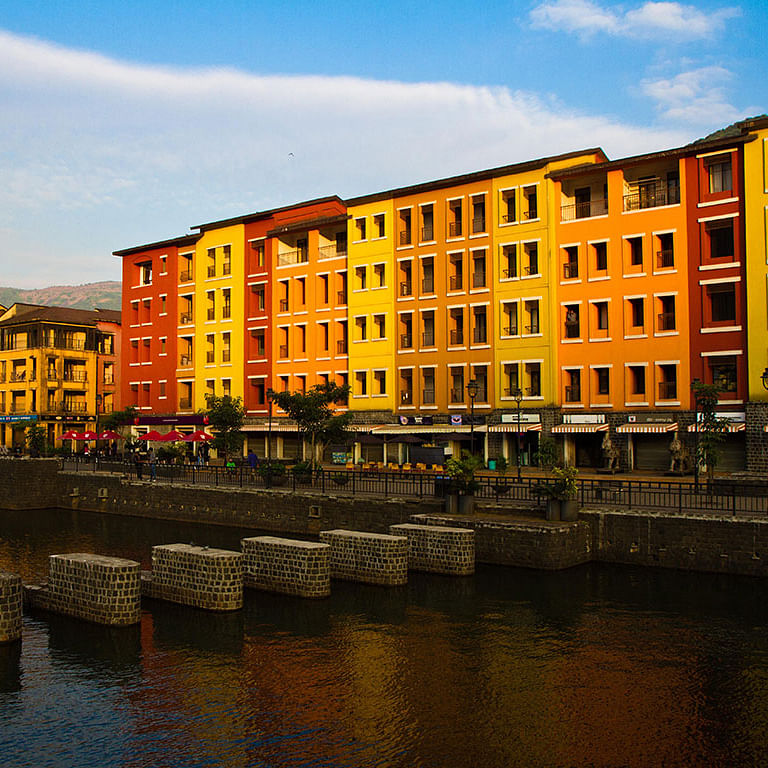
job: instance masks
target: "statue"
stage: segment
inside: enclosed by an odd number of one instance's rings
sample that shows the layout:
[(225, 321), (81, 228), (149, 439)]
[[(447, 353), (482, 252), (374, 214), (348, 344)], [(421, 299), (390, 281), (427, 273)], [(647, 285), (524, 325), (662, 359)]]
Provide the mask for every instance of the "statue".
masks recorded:
[(684, 468), (683, 455), (683, 447), (681, 442), (678, 437), (678, 433), (674, 432), (672, 439), (669, 445), (670, 459), (670, 472), (683, 472)]
[(603, 455), (603, 460), (605, 465), (605, 469), (612, 472), (618, 471), (619, 451), (613, 444), (608, 432), (606, 432), (601, 447)]

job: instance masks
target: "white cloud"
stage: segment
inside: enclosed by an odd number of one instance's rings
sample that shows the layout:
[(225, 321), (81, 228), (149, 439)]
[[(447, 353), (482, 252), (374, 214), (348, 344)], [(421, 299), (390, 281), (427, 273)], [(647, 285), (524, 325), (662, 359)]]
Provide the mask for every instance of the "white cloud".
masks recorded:
[(724, 92), (724, 85), (733, 79), (732, 73), (722, 67), (710, 66), (684, 72), (670, 78), (642, 81), (641, 90), (656, 102), (659, 111), (664, 119), (696, 126), (710, 127), (715, 123), (724, 125), (743, 116), (742, 112), (728, 102)]
[(601, 32), (616, 36), (650, 39), (663, 35), (665, 40), (689, 41), (710, 38), (724, 26), (725, 21), (741, 14), (739, 9), (731, 7), (707, 13), (692, 5), (686, 5), (676, 2), (646, 2), (636, 8), (626, 11), (602, 6), (590, 0), (552, 0), (540, 4), (531, 11), (530, 18), (535, 27), (575, 33), (585, 37)]
[(4, 137), (0, 155), (0, 284), (31, 286), (119, 277), (119, 262), (109, 255), (112, 250), (183, 234), (194, 224), (329, 194), (345, 197), (598, 145), (614, 157), (673, 146), (691, 138), (680, 129), (651, 130), (633, 127), (599, 116), (584, 115), (529, 93), (445, 83), (408, 84), (339, 77), (270, 77), (229, 70), (191, 70), (133, 65), (91, 53), (76, 51), (0, 31), (0, 133)]

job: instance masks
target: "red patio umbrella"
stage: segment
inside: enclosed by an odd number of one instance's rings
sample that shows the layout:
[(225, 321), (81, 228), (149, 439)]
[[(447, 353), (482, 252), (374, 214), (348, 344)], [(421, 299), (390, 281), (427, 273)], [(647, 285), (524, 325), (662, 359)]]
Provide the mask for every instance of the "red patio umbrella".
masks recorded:
[(185, 436), (184, 434), (176, 430), (171, 430), (171, 431), (162, 436), (160, 439), (161, 442), (175, 442), (184, 440)]
[(151, 430), (145, 434), (138, 437), (139, 440), (146, 441), (153, 441), (155, 442), (163, 440), (163, 436), (155, 430)]
[(208, 442), (214, 439), (213, 436), (207, 433), (203, 430), (198, 430), (188, 435), (182, 439), (186, 442)]
[(87, 430), (80, 434), (75, 439), (87, 441), (93, 440), (97, 440), (99, 437), (98, 433), (91, 430)]
[(107, 430), (99, 433), (98, 438), (100, 440), (113, 440), (124, 439), (123, 436), (116, 432), (111, 430)]
[(62, 440), (74, 440), (79, 439), (79, 434), (74, 430), (67, 430), (57, 439)]

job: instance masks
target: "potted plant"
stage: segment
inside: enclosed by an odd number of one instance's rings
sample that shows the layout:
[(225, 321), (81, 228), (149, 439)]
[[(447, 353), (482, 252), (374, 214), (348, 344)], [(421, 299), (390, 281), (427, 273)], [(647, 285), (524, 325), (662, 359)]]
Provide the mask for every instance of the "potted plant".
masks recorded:
[(311, 483), (312, 477), (312, 463), (308, 461), (302, 461), (297, 463), (292, 467), (292, 472), (297, 484), (307, 484)]
[(535, 495), (546, 498), (546, 520), (553, 520), (576, 521), (578, 514), (578, 486), (576, 480), (579, 471), (574, 467), (565, 465), (552, 467), (552, 481), (537, 484), (532, 490)]
[(337, 472), (331, 474), (331, 478), (334, 483), (339, 486), (345, 486), (349, 481), (350, 477), (349, 473), (345, 472)]
[(259, 473), (264, 480), (267, 487), (274, 486), (282, 486), (286, 484), (287, 480), (287, 475), (285, 465), (279, 461), (274, 460), (261, 462), (258, 469)]
[(460, 514), (471, 514), (474, 509), (474, 495), (479, 487), (479, 483), (475, 476), (476, 472), (483, 467), (482, 459), (465, 451), (459, 458), (450, 458), (446, 465), (446, 471), (451, 479), (451, 492), (449, 496), (449, 507)]

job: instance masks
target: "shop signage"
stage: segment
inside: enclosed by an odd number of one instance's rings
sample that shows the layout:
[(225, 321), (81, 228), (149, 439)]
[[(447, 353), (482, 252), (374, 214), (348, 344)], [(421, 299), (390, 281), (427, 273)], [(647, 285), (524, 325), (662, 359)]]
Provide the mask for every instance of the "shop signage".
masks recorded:
[(136, 425), (203, 425), (207, 423), (206, 419), (209, 418), (204, 414), (191, 414), (180, 416), (140, 416), (135, 418), (133, 423)]
[[(537, 423), (541, 423), (541, 415), (538, 413), (534, 413), (526, 411), (520, 411), (519, 423), (524, 424)], [(501, 423), (505, 423), (518, 424), (518, 415), (516, 414), (501, 414)]]
[(472, 425), (471, 424), (485, 424), (485, 415), (468, 415), (464, 414), (462, 415), (451, 415), (450, 420), (451, 426)]
[[(731, 423), (745, 423), (745, 412), (737, 412), (714, 412), (714, 418), (727, 421)], [(697, 421), (700, 422), (703, 420), (703, 414), (698, 412)]]
[(605, 414), (563, 414), (563, 424), (602, 424), (606, 422)]
[(433, 416), (403, 416), (405, 415), (399, 417), (400, 424), (404, 426), (411, 425), (433, 425)]
[(674, 423), (677, 419), (672, 415), (633, 414), (628, 414), (627, 419), (628, 423), (647, 424), (665, 424)]
[(32, 414), (30, 415), (14, 415), (0, 416), (0, 422), (6, 423), (11, 422), (20, 422), (37, 421), (37, 415)]

